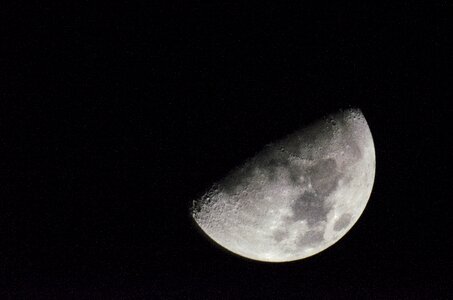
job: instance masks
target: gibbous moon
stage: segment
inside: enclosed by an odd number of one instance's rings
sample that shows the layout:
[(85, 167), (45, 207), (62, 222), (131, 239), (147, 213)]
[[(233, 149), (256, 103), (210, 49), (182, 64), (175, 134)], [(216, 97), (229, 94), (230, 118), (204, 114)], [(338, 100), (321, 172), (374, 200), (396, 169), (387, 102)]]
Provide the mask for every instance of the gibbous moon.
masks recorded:
[(226, 176), (223, 180), (217, 183), (202, 197), (193, 203), (192, 216), (201, 229), (218, 244), (236, 254), (251, 259), (269, 262), (282, 262), (298, 260), (314, 255), (331, 246), (346, 234), (357, 221), (364, 210), (370, 196), (375, 176), (375, 151), (371, 132), (361, 111), (357, 109), (349, 109), (326, 117), (305, 128), (298, 131), (277, 142), (267, 145), (262, 151)]

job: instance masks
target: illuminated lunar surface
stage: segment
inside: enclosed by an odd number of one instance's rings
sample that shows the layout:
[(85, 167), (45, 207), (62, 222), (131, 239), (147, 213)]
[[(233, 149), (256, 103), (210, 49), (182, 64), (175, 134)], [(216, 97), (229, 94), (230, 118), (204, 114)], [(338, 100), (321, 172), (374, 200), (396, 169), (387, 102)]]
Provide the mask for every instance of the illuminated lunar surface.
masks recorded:
[(375, 151), (371, 132), (361, 111), (357, 109), (349, 109), (329, 116), (274, 143), (267, 145), (262, 151), (226, 176), (223, 180), (217, 183), (202, 197), (194, 202), (192, 210), (193, 218), (202, 230), (217, 243), (232, 252), (250, 259), (271, 262), (282, 262), (302, 259), (320, 252), (331, 246), (347, 233), (356, 222), (364, 210), (370, 196), (375, 176)]

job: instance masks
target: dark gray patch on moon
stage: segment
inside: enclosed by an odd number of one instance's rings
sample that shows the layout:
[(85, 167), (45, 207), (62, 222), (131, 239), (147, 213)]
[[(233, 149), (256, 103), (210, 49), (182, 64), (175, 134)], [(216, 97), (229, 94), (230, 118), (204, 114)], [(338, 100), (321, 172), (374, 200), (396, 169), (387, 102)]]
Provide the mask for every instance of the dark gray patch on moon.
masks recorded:
[(273, 237), (276, 242), (279, 242), (286, 238), (288, 235), (289, 234), (285, 231), (280, 230), (273, 232)]
[(306, 191), (293, 203), (292, 208), (293, 214), (292, 221), (306, 220), (308, 225), (313, 225), (321, 221), (327, 220), (327, 214), (331, 208), (325, 205), (325, 201), (312, 192)]
[(359, 159), (363, 156), (362, 155), (360, 148), (356, 142), (351, 138), (348, 139), (349, 143), (348, 144), (348, 150), (351, 154), (354, 159)]
[(332, 193), (337, 187), (340, 176), (339, 177), (340, 173), (336, 169), (337, 165), (335, 159), (331, 158), (327, 159), (324, 159), (319, 162), (310, 168), (309, 172), (313, 189), (315, 190), (317, 194), (321, 196), (326, 197)]
[(322, 231), (316, 231), (312, 230), (305, 233), (303, 236), (299, 237), (297, 243), (301, 246), (310, 246), (317, 245), (324, 240), (323, 233)]
[(340, 172), (337, 171), (336, 167), (337, 165), (335, 159), (330, 158), (321, 160), (309, 169), (306, 174), (310, 179), (312, 185), (313, 191), (306, 191), (293, 203), (292, 208), (293, 214), (292, 221), (306, 220), (308, 225), (311, 226), (322, 221), (327, 221), (327, 215), (331, 208), (331, 206), (324, 200), (337, 188), (340, 177)]
[(339, 231), (343, 229), (348, 226), (351, 221), (351, 214), (347, 213), (346, 213), (342, 215), (341, 216), (335, 223), (333, 228), (335, 231)]
[(265, 157), (262, 162), (261, 174), (266, 174), (266, 175), (271, 181), (278, 180), (278, 172), (279, 168), (289, 169), (290, 165), (288, 159), (279, 155), (275, 155), (273, 156)]

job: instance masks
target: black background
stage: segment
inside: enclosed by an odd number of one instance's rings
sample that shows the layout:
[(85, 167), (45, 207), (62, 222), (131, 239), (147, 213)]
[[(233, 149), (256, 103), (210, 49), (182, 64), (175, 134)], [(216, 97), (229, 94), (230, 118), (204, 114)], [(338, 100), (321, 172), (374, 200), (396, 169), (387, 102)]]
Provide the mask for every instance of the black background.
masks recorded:
[[(263, 2), (256, 4), (144, 1), (53, 3), (16, 1), (0, 10), (1, 27), (0, 114), (0, 291), (3, 298), (180, 299), (378, 298), (439, 299), (451, 295), (451, 214), (447, 206), (452, 200), (448, 192), (451, 135), (445, 132), (451, 122), (452, 48), (451, 24), (452, 6), (448, 1), (429, 1), (429, 5), (391, 1), (328, 4)], [(363, 109), (375, 141), (377, 170), (373, 191), (365, 212), (350, 232), (334, 246), (308, 259), (284, 264), (270, 264), (248, 260), (222, 250), (197, 230), (188, 213), (192, 200), (201, 195), (210, 185), (266, 145), (328, 113), (353, 106)]]

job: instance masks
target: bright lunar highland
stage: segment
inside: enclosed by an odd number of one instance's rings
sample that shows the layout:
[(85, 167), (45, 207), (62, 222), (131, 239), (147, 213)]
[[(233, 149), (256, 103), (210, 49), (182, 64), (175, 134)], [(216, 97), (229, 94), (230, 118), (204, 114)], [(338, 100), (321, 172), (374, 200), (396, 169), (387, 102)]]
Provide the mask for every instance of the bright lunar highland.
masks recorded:
[(205, 195), (193, 203), (192, 216), (201, 229), (211, 238), (221, 246), (241, 256), (255, 260), (271, 262), (284, 262), (302, 259), (320, 252), (331, 246), (347, 233), (356, 222), (364, 210), (370, 196), (375, 177), (375, 151), (371, 132), (361, 111), (357, 109), (349, 109), (328, 116), (274, 143), (265, 146), (263, 150), (227, 175), (224, 179), (215, 184)]

